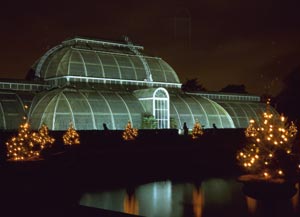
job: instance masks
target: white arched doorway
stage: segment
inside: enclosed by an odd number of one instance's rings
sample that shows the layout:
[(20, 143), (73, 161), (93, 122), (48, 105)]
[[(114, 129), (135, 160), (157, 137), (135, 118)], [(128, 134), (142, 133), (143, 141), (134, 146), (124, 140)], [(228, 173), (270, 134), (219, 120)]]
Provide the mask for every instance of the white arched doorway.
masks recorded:
[(170, 121), (169, 102), (169, 96), (168, 91), (164, 88), (157, 88), (153, 93), (153, 115), (157, 121), (157, 128), (159, 129), (170, 128)]

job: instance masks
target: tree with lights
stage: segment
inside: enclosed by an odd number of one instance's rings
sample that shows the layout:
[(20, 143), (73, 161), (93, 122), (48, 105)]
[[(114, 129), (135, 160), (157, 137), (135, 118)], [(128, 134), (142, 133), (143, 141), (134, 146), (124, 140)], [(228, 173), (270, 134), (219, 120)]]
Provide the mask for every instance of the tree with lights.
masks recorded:
[(47, 126), (48, 125), (43, 124), (39, 129), (38, 133), (34, 132), (32, 134), (32, 140), (36, 143), (40, 144), (41, 149), (43, 149), (47, 147), (50, 147), (55, 141), (55, 139), (49, 135), (49, 130)]
[(9, 139), (6, 143), (7, 149), (7, 157), (9, 160), (18, 161), (23, 161), (32, 160), (38, 158), (39, 158), (41, 149), (42, 149), (40, 144), (35, 141), (34, 141), (30, 127), (30, 125), (26, 117), (24, 117), (24, 122), (20, 124), (17, 136), (14, 136)]
[(203, 130), (199, 121), (197, 119), (192, 130), (192, 138), (194, 139), (198, 138), (204, 134)]
[(249, 125), (245, 132), (246, 137), (251, 141), (237, 154), (237, 158), (241, 166), (250, 174), (252, 174), (259, 178), (268, 179), (283, 178), (294, 177), (298, 166), (296, 156), (293, 152), (294, 140), (297, 133), (297, 128), (293, 122), (288, 123), (286, 118), (282, 115), (275, 115), (270, 113), (269, 103), (268, 101), (266, 112), (263, 113), (262, 120), (259, 124), (253, 120), (251, 120)]
[(70, 145), (70, 146), (75, 144), (76, 145), (80, 144), (80, 137), (78, 133), (74, 128), (72, 122), (71, 122), (69, 127), (65, 133), (64, 133), (63, 137), (63, 141), (65, 145)]
[(134, 140), (138, 135), (138, 129), (134, 128), (132, 128), (131, 123), (129, 120), (128, 122), (124, 131), (123, 130), (122, 138), (125, 140)]

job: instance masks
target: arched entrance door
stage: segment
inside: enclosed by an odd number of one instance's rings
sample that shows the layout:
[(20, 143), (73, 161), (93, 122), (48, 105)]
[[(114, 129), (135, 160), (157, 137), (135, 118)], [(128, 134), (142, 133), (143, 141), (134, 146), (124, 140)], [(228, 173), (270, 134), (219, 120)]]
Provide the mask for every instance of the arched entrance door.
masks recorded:
[(153, 115), (157, 121), (158, 126), (158, 129), (170, 128), (170, 121), (169, 102), (169, 95), (166, 89), (162, 88), (158, 88), (154, 91), (153, 96)]

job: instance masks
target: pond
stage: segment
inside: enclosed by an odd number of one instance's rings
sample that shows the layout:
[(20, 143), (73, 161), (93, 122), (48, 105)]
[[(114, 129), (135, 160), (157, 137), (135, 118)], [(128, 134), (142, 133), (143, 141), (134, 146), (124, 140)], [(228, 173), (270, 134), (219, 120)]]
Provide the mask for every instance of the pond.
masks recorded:
[(242, 216), (300, 216), (299, 193), (296, 194), (292, 199), (272, 200), (265, 201), (257, 200), (247, 196), (243, 192), (243, 184), (237, 181), (233, 178), (215, 178), (207, 178), (199, 182), (181, 181), (173, 181), (169, 180), (154, 182), (123, 188), (116, 188), (107, 190), (103, 189), (93, 190), (83, 193), (79, 202), (80, 205), (128, 213), (137, 215), (153, 217), (190, 217), (227, 216), (235, 217)]

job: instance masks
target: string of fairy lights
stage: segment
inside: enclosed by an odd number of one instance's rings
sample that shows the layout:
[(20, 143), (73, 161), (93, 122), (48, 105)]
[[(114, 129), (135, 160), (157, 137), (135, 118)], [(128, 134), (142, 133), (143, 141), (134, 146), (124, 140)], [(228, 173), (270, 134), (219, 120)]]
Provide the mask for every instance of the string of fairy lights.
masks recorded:
[(131, 140), (135, 140), (138, 135), (138, 129), (132, 127), (131, 123), (129, 120), (126, 126), (124, 132), (123, 130), (122, 138), (126, 141)]
[[(6, 142), (7, 152), (7, 159), (13, 161), (26, 161), (40, 159), (41, 151), (46, 148), (51, 147), (55, 140), (54, 138), (49, 135), (49, 131), (48, 126), (44, 124), (39, 128), (38, 132), (35, 132), (30, 129), (30, 124), (25, 116), (22, 122), (19, 127), (17, 135), (12, 137)], [(71, 122), (69, 127), (63, 136), (63, 141), (65, 145), (76, 145), (80, 144), (80, 138), (78, 132), (74, 128)]]
[(55, 139), (49, 135), (49, 131), (48, 127), (44, 124), (43, 124), (38, 131), (38, 133), (34, 132), (32, 133), (31, 137), (34, 142), (39, 144), (41, 149), (43, 149), (47, 147), (47, 145), (51, 146), (55, 141)]
[(31, 132), (30, 125), (26, 117), (24, 117), (24, 122), (20, 124), (17, 136), (14, 136), (6, 142), (7, 150), (7, 158), (11, 160), (18, 161), (28, 160), (32, 160), (40, 157), (40, 152), (45, 148), (52, 145), (54, 142), (56, 140), (49, 135), (49, 131), (47, 126), (43, 124), (38, 132)]
[[(289, 173), (288, 169), (292, 166), (288, 165), (295, 162), (289, 161), (295, 155), (293, 151), (294, 140), (298, 131), (297, 128), (293, 122), (288, 123), (287, 118), (282, 115), (275, 115), (270, 112), (269, 102), (268, 101), (266, 110), (262, 115), (261, 121), (257, 122), (251, 119), (248, 127), (245, 131), (245, 136), (251, 141), (242, 150), (237, 153), (237, 158), (241, 166), (247, 171), (253, 174), (258, 174), (266, 178), (277, 177), (284, 177)], [(7, 152), (7, 159), (15, 161), (21, 161), (32, 160), (40, 158), (41, 151), (46, 148), (51, 147), (55, 140), (54, 138), (50, 136), (48, 127), (44, 124), (39, 128), (38, 132), (32, 132), (30, 128), (30, 124), (25, 116), (19, 127), (17, 135), (12, 137), (6, 142)], [(62, 137), (64, 145), (80, 145), (80, 137), (78, 133), (71, 122), (68, 128)], [(135, 140), (138, 135), (138, 129), (132, 127), (131, 123), (129, 120), (121, 137), (125, 140)], [(204, 133), (202, 128), (200, 122), (196, 120), (192, 132), (192, 138), (195, 139), (200, 137)], [(297, 161), (299, 169), (300, 169), (300, 165)]]
[(77, 131), (74, 129), (73, 124), (72, 122), (71, 122), (68, 129), (67, 130), (64, 134), (63, 137), (63, 141), (65, 145), (70, 145), (68, 146), (75, 145), (79, 145), (80, 143), (80, 137)]
[(196, 139), (203, 135), (204, 133), (201, 125), (199, 121), (197, 119), (192, 130), (192, 139)]
[[(7, 150), (7, 156), (8, 160), (17, 161), (24, 161), (38, 159), (42, 150), (46, 148), (51, 146), (55, 141), (55, 139), (49, 135), (49, 129), (44, 123), (37, 132), (31, 132), (30, 125), (26, 117), (24, 117), (24, 123), (21, 123), (19, 127), (17, 136), (13, 136), (6, 142)], [(64, 145), (69, 145), (67, 146), (76, 145), (80, 145), (80, 137), (78, 133), (75, 129), (72, 122), (71, 122), (68, 128), (62, 137)], [(125, 140), (134, 140), (138, 135), (138, 131), (136, 128), (132, 128), (130, 120), (125, 128), (124, 133), (123, 131), (122, 138)]]
[[(7, 150), (7, 156), (8, 160), (17, 161), (21, 161), (34, 160), (40, 158), (40, 154), (42, 150), (46, 148), (51, 146), (55, 141), (55, 139), (49, 135), (49, 129), (44, 123), (37, 132), (32, 132), (30, 128), (30, 124), (25, 116), (24, 118), (24, 122), (20, 124), (17, 136), (13, 136), (6, 142)], [(75, 129), (72, 122), (71, 122), (68, 128), (62, 137), (64, 145), (69, 145), (67, 146), (76, 145), (80, 145), (80, 138), (79, 134)], [(125, 128), (124, 133), (123, 131), (122, 138), (125, 140), (134, 140), (138, 135), (138, 130), (132, 127), (130, 120)]]
[[(260, 175), (265, 178), (283, 177), (289, 175), (294, 168), (293, 168), (292, 164), (296, 164), (298, 163), (293, 161), (295, 155), (293, 152), (294, 140), (297, 133), (297, 128), (293, 122), (288, 123), (287, 118), (282, 115), (275, 115), (270, 112), (269, 102), (268, 101), (266, 110), (262, 116), (262, 121), (258, 123), (257, 121), (251, 120), (248, 127), (245, 132), (245, 136), (249, 139), (249, 143), (237, 154), (237, 158), (240, 164), (248, 173)], [(299, 167), (299, 164), (294, 167)]]

